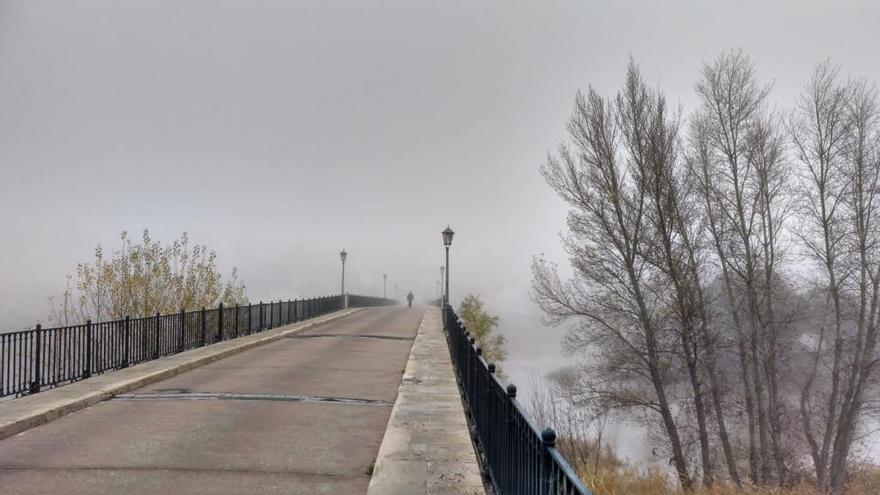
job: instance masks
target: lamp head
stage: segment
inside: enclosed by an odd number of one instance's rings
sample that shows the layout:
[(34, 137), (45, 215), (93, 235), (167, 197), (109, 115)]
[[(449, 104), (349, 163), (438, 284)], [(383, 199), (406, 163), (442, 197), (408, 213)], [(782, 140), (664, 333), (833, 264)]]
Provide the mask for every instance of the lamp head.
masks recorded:
[(448, 225), (446, 229), (442, 231), (443, 241), (445, 246), (450, 246), (454, 235), (454, 232)]

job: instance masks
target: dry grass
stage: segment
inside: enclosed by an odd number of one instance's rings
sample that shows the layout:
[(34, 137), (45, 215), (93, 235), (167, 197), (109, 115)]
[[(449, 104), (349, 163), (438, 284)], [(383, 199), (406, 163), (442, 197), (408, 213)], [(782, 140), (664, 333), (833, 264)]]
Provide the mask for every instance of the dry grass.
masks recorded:
[[(645, 471), (637, 469), (618, 457), (613, 447), (607, 445), (603, 446), (598, 459), (596, 459), (596, 443), (590, 439), (573, 440), (569, 438), (563, 437), (557, 440), (557, 445), (575, 469), (594, 495), (684, 495), (677, 482), (670, 474), (659, 469)], [(734, 485), (724, 484), (706, 488), (701, 487), (687, 495), (827, 495), (817, 491), (808, 479), (800, 486), (784, 488), (766, 488), (749, 486), (738, 489)], [(880, 466), (868, 464), (850, 466), (851, 480), (847, 487), (846, 495), (880, 495)]]
[[(680, 495), (684, 493), (665, 475), (656, 471), (641, 473), (629, 467), (600, 467), (598, 471), (581, 471), (582, 480), (593, 490), (594, 495)], [(740, 490), (730, 484), (708, 488), (698, 488), (692, 495), (820, 495), (811, 484), (783, 489), (775, 488), (744, 487)], [(880, 470), (876, 466), (855, 470), (847, 490), (847, 495), (880, 495)]]

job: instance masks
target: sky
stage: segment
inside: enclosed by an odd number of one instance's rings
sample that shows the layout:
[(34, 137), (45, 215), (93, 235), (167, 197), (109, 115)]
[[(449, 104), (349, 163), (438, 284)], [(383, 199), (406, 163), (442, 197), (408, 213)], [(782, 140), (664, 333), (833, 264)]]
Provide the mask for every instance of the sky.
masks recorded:
[(458, 1), (82, 0), (0, 0), (0, 330), (22, 329), (46, 319), (49, 295), (58, 294), (78, 262), (89, 261), (97, 244), (110, 251), (119, 247), (119, 232), (149, 229), (155, 239), (168, 241), (183, 233), (215, 250), (224, 273), (237, 266), (253, 301), (338, 293), (340, 249), (348, 252), (346, 289), (352, 293), (381, 294), (382, 274), (388, 274), (388, 293), (412, 290), (420, 301), (434, 296), (443, 254), (440, 231), (449, 224), (456, 232), (451, 254), (451, 292), (454, 301), (469, 292), (481, 294), (510, 340), (509, 374), (520, 383), (567, 362), (557, 351), (564, 329), (544, 329), (529, 295), (531, 258), (537, 254), (567, 266), (558, 238), (565, 226), (565, 207), (542, 180), (538, 169), (565, 138), (565, 126), (577, 90), (591, 85), (607, 96), (620, 86), (630, 56), (640, 65), (648, 82), (660, 88), (687, 115), (695, 107), (693, 85), (702, 64), (726, 49), (742, 49), (754, 59), (760, 79), (774, 84), (772, 104), (790, 108), (817, 63), (829, 57), (846, 73), (879, 81), (880, 4), (874, 2), (739, 1), (735, 2)]

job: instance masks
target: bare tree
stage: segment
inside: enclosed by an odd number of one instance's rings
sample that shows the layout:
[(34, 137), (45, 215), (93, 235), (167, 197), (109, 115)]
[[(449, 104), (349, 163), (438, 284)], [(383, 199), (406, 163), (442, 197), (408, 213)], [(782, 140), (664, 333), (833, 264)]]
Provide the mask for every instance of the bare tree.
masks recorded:
[(844, 202), (851, 227), (847, 260), (853, 276), (849, 279), (857, 310), (854, 335), (839, 344), (844, 348), (846, 365), (839, 376), (842, 380), (840, 414), (834, 437), (830, 468), (830, 481), (833, 494), (843, 494), (850, 449), (864, 402), (864, 395), (872, 373), (878, 362), (875, 355), (880, 297), (880, 237), (877, 224), (880, 219), (880, 206), (878, 202), (878, 179), (880, 175), (880, 124), (875, 90), (863, 81), (850, 84), (846, 115), (849, 131), (846, 135), (844, 172), (848, 187)]
[[(800, 410), (805, 436), (809, 445), (819, 488), (825, 490), (828, 481), (827, 468), (832, 437), (839, 413), (840, 376), (843, 347), (843, 284), (847, 276), (844, 265), (846, 229), (843, 210), (844, 192), (847, 186), (842, 166), (848, 124), (845, 117), (847, 101), (846, 89), (836, 82), (837, 71), (827, 61), (817, 67), (791, 121), (790, 129), (798, 160), (802, 166), (805, 186), (802, 195), (800, 238), (808, 256), (820, 265), (825, 272), (827, 293), (833, 313), (833, 342), (834, 355), (825, 412), (819, 418), (825, 417), (821, 430), (812, 422), (817, 412), (812, 396), (814, 386), (826, 343), (825, 325), (820, 325), (815, 347), (815, 358), (800, 395)], [(820, 432), (817, 440), (814, 430)]]
[(843, 494), (850, 451), (877, 359), (875, 355), (880, 297), (880, 237), (877, 225), (880, 209), (877, 200), (880, 170), (880, 121), (875, 90), (864, 81), (838, 83), (838, 71), (827, 61), (818, 66), (791, 119), (790, 130), (804, 177), (803, 229), (800, 236), (808, 254), (824, 271), (823, 291), (830, 303), (831, 325), (818, 324), (813, 347), (811, 365), (800, 395), (801, 420), (815, 470), (818, 488)]
[(692, 489), (692, 480), (668, 390), (679, 331), (670, 328), (666, 286), (670, 278), (648, 258), (657, 247), (657, 218), (652, 219), (650, 181), (646, 171), (653, 164), (674, 159), (673, 147), (677, 134), (677, 123), (666, 115), (665, 98), (645, 86), (635, 65), (631, 62), (623, 89), (614, 100), (604, 100), (591, 87), (586, 96), (578, 94), (573, 115), (568, 126), (574, 150), (562, 145), (558, 158), (551, 157), (542, 170), (546, 180), (571, 206), (568, 219), (570, 234), (564, 241), (576, 273), (568, 283), (561, 282), (554, 267), (538, 259), (533, 266), (534, 297), (551, 322), (577, 320), (572, 339), (576, 346), (596, 346), (604, 351), (590, 366), (591, 378), (587, 394), (608, 409), (637, 409), (658, 414), (667, 439), (672, 462), (684, 490)]
[(750, 475), (753, 483), (770, 483), (774, 469), (778, 483), (783, 483), (786, 476), (781, 442), (780, 405), (777, 386), (779, 349), (775, 342), (778, 326), (773, 310), (774, 290), (780, 277), (777, 262), (781, 241), (779, 236), (788, 201), (780, 197), (785, 177), (781, 136), (775, 131), (775, 121), (763, 108), (770, 87), (758, 85), (752, 62), (742, 52), (726, 52), (705, 66), (696, 88), (702, 107), (692, 120), (690, 166), (702, 191), (706, 221), (720, 271), (736, 337), (748, 429)]

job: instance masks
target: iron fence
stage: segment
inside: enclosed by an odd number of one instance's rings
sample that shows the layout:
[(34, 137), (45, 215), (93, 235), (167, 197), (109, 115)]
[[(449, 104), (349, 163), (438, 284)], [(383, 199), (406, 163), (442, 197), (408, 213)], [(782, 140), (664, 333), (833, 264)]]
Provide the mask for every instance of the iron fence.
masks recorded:
[[(144, 317), (102, 322), (88, 321), (84, 324), (53, 328), (43, 328), (38, 324), (36, 329), (0, 334), (0, 398), (22, 396), (87, 378), (93, 375), (119, 369), (217, 342), (255, 333), (343, 309), (346, 301), (342, 295), (225, 307), (221, 304), (215, 308)], [(361, 296), (348, 296), (357, 303), (349, 305), (360, 307), (386, 305), (388, 300)]]
[(591, 493), (555, 446), (556, 434), (551, 428), (540, 431), (517, 399), (515, 386), (511, 384), (505, 388), (495, 375), (495, 365), (484, 360), (481, 349), (463, 325), (451, 307), (447, 305), (444, 309), (444, 326), (452, 358), (482, 464), (497, 495), (590, 495)]

